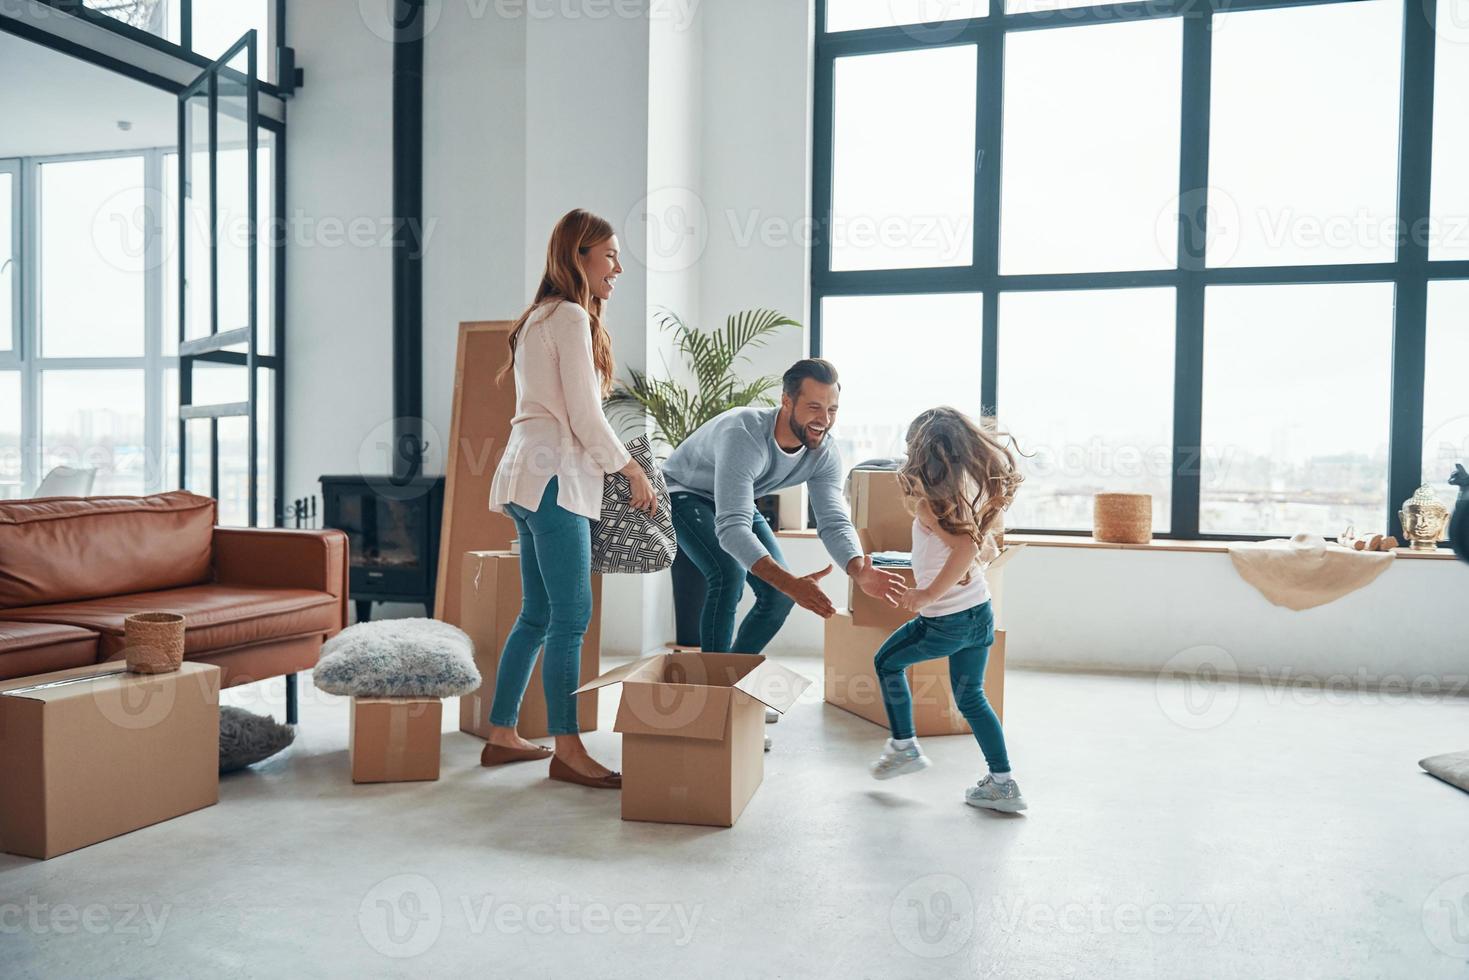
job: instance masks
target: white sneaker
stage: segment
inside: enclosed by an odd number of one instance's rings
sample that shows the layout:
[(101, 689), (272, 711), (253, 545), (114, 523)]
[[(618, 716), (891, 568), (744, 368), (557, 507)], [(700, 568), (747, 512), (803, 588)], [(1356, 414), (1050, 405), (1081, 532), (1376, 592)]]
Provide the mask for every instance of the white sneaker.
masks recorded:
[(991, 774), (987, 774), (981, 781), (966, 790), (965, 801), (968, 805), (1005, 812), (1017, 812), (1027, 809), (1028, 805), (1022, 795), (1017, 782), (1013, 778), (1004, 782), (996, 781)]
[(768, 724), (772, 724), (777, 723), (780, 719), (780, 713), (768, 707), (765, 712), (765, 722)]
[(768, 736), (764, 736), (764, 751), (767, 752), (771, 751), (772, 743), (772, 739)]
[(921, 771), (931, 766), (931, 760), (923, 754), (921, 749), (916, 743), (905, 749), (894, 749), (890, 742), (885, 745), (882, 755), (870, 765), (869, 769), (873, 777), (880, 780), (890, 779), (902, 775)]

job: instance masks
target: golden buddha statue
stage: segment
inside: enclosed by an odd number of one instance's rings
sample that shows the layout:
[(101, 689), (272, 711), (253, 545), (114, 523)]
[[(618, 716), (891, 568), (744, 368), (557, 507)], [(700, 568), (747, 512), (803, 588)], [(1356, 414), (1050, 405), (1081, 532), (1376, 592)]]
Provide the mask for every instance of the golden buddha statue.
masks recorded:
[(1434, 551), (1438, 541), (1442, 540), (1450, 517), (1450, 511), (1440, 500), (1432, 486), (1425, 484), (1419, 488), (1409, 500), (1405, 501), (1398, 515), (1405, 535), (1413, 550)]

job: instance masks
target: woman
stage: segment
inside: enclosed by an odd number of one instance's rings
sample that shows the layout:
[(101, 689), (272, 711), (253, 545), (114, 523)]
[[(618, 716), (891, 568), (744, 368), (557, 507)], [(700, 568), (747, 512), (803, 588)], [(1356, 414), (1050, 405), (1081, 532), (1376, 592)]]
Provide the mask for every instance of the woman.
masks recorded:
[[(601, 316), (621, 271), (618, 242), (608, 221), (576, 209), (557, 222), (548, 247), (545, 270), (531, 306), (520, 317), (509, 337), (510, 357), (498, 380), (514, 372), (517, 403), (507, 447), (493, 479), (489, 505), (513, 518), (519, 534), (523, 598), (521, 611), (502, 651), (489, 718), (492, 728), (481, 761), (486, 766), (550, 757), (550, 778), (602, 788), (620, 788), (621, 777), (593, 760), (579, 737), (574, 689), (578, 686), (582, 644), (592, 611), (590, 525), (600, 514), (604, 474), (621, 471), (632, 483), (632, 506), (652, 513), (658, 507), (653, 486), (606, 420), (601, 402), (611, 388), (614, 369), (610, 339)], [(538, 649), (545, 645), (543, 673), (550, 731), (555, 738), (554, 752), (521, 738), (514, 728)]]

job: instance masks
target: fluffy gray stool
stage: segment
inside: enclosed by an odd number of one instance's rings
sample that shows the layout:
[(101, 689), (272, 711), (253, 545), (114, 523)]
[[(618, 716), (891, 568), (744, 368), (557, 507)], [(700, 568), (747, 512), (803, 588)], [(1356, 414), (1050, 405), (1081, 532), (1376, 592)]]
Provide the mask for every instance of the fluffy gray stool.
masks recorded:
[(441, 621), (422, 617), (371, 621), (349, 626), (327, 642), (312, 676), (316, 687), (327, 693), (353, 697), (409, 697), (442, 698), (471, 693), (481, 685), (481, 676), (475, 664), (473, 644), (466, 632)]

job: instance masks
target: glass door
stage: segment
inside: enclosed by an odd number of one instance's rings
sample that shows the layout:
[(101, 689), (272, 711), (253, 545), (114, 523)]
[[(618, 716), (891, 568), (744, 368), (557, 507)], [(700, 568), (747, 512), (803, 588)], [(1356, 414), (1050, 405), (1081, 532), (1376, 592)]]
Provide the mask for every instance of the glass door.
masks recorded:
[(221, 513), (247, 513), (248, 526), (258, 526), (260, 388), (259, 355), (259, 134), (256, 32), (251, 29), (179, 95), (178, 218), (178, 434), (180, 487), (206, 493), (218, 501)]

